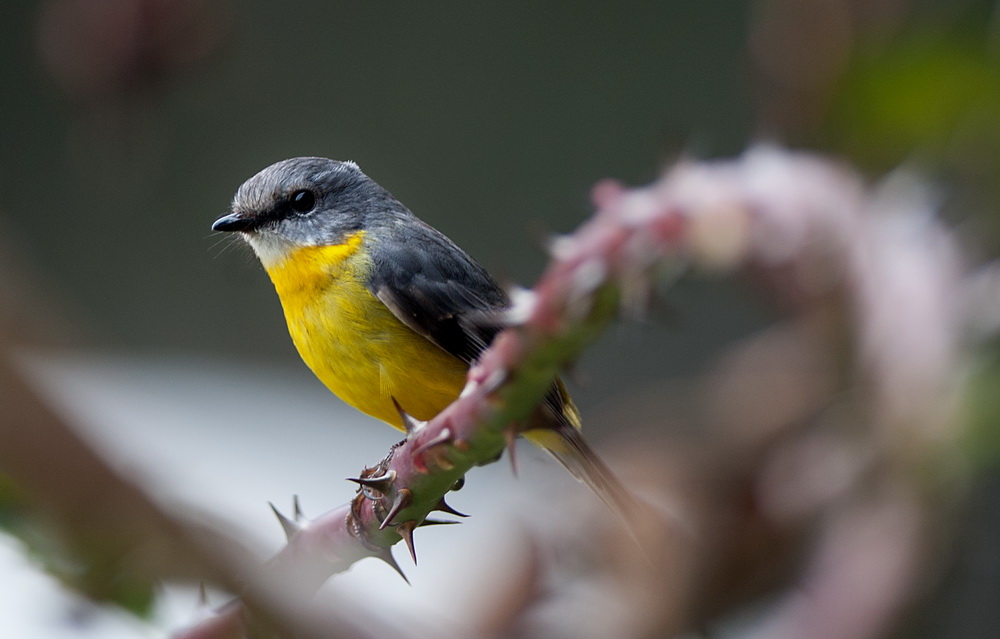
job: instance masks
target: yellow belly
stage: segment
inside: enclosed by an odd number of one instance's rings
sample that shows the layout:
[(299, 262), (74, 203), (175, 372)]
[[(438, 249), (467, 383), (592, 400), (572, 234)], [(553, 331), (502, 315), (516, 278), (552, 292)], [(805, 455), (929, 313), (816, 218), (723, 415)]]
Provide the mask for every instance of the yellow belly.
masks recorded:
[(341, 399), (362, 411), (401, 429), (402, 421), (393, 403), (393, 397), (407, 413), (421, 420), (431, 419), (457, 397), (465, 383), (466, 365), (401, 323), (385, 305), (370, 293), (364, 283), (372, 263), (359, 251), (364, 235), (359, 232), (340, 245), (297, 249), (284, 262), (267, 269), (281, 300), (291, 337), (303, 360), (320, 380)]

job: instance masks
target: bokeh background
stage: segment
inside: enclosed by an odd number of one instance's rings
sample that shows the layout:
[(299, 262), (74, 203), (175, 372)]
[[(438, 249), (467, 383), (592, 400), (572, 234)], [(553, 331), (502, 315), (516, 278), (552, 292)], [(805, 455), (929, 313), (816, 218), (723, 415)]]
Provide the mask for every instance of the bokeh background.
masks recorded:
[[(943, 213), (961, 235), (973, 238), (972, 260), (996, 253), (1000, 130), (1000, 69), (996, 6), (984, 0), (788, 0), (634, 3), (593, 2), (441, 4), (176, 0), (47, 0), (5, 2), (0, 23), (4, 99), (0, 132), (0, 244), (5, 270), (23, 293), (8, 314), (17, 316), (32, 373), (67, 412), (88, 423), (145, 421), (147, 450), (217, 428), (230, 442), (251, 432), (235, 457), (253, 460), (226, 499), (255, 505), (296, 492), (337, 504), (322, 488), (378, 456), (395, 434), (381, 432), (373, 443), (346, 430), (330, 437), (327, 414), (354, 419), (303, 370), (287, 337), (277, 298), (249, 250), (209, 229), (241, 182), (273, 161), (301, 154), (354, 160), (418, 215), (447, 234), (506, 282), (530, 285), (544, 268), (547, 238), (572, 229), (591, 213), (590, 188), (604, 177), (642, 185), (677, 158), (736, 155), (752, 141), (769, 140), (831, 152), (876, 177), (903, 163), (938, 180)], [(645, 324), (616, 327), (577, 365), (572, 389), (597, 443), (640, 432), (639, 417), (620, 410), (630, 403), (646, 406), (662, 392), (662, 381), (697, 374), (729, 344), (766, 324), (774, 315), (744, 287), (694, 276), (663, 292)], [(361, 442), (362, 452), (337, 460), (318, 454), (308, 485), (270, 468), (262, 451), (301, 436), (313, 453)], [(271, 393), (252, 427), (235, 405)], [(182, 446), (171, 468), (216, 464)], [(102, 441), (121, 444), (120, 431), (110, 430)]]

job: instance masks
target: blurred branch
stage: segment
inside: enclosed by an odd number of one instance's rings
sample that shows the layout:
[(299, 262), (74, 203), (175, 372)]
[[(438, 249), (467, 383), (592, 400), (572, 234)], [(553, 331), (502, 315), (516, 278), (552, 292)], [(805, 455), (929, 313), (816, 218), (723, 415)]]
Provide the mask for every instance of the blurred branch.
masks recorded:
[[(28, 314), (24, 283), (12, 281), (10, 268), (0, 274), (0, 359), (0, 507), (0, 525), (17, 536), (45, 563), (45, 567), (68, 585), (98, 601), (112, 602), (141, 615), (149, 611), (157, 586), (164, 580), (209, 581), (243, 593), (248, 607), (226, 621), (221, 636), (241, 635), (249, 617), (257, 627), (278, 629), (303, 637), (331, 637), (328, 626), (344, 628), (344, 636), (367, 637), (354, 623), (335, 614), (305, 611), (267, 586), (247, 587), (247, 570), (257, 561), (234, 540), (219, 533), (217, 527), (195, 522), (164, 510), (139, 488), (122, 477), (97, 455), (27, 382), (12, 361), (12, 347), (33, 331), (19, 324)], [(205, 626), (220, 629), (211, 620)]]
[[(46, 550), (42, 554), (62, 577), (97, 600), (112, 600), (140, 612), (151, 600), (154, 581), (165, 576), (191, 578), (202, 575), (217, 562), (207, 560), (202, 546), (192, 540), (193, 533), (161, 511), (142, 492), (112, 471), (33, 390), (11, 364), (7, 341), (0, 341), (0, 404), (5, 408), (0, 423), (0, 469), (6, 481), (3, 503), (6, 525), (38, 548), (40, 543)], [(58, 547), (65, 555), (59, 558), (52, 556)], [(10, 334), (4, 326), (0, 331), (3, 338)], [(40, 542), (39, 535), (49, 538)]]

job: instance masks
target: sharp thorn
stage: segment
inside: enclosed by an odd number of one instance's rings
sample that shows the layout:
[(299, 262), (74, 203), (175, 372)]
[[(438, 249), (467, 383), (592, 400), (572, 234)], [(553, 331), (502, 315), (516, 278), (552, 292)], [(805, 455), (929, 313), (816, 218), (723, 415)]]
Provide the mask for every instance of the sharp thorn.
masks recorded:
[(304, 519), (304, 515), (301, 506), (299, 497), (297, 494), (293, 496), (293, 511), (294, 521), (299, 522)]
[(502, 316), (506, 326), (517, 326), (525, 324), (530, 318), (536, 307), (538, 295), (534, 291), (518, 286), (511, 288), (508, 294), (511, 301), (509, 308), (504, 312)]
[(414, 520), (410, 520), (399, 525), (394, 529), (401, 537), (406, 544), (410, 553), (410, 554), (415, 566), (417, 562), (413, 540), (413, 531), (416, 527), (416, 523)]
[[(361, 485), (363, 491), (366, 497), (373, 500), (381, 499), (384, 494), (388, 493), (391, 488), (396, 477), (396, 471), (390, 470), (383, 475), (376, 477), (347, 478), (347, 480)], [(371, 490), (375, 491), (379, 494), (372, 494)]]
[(409, 489), (403, 488), (397, 492), (393, 503), (379, 527), (379, 531), (385, 529), (400, 511), (407, 507), (412, 502), (412, 493)]
[(565, 259), (572, 252), (575, 242), (571, 236), (555, 234), (548, 238), (545, 247), (549, 255), (555, 259)]
[(374, 557), (386, 563), (398, 573), (408, 585), (411, 585), (408, 579), (396, 561), (389, 548), (383, 548)]
[(276, 508), (273, 503), (268, 503), (279, 520), (286, 536), (286, 539), (289, 540), (300, 531), (301, 527), (299, 524), (289, 519)]
[(470, 516), (466, 514), (456, 510), (447, 503), (443, 497), (438, 503), (433, 510), (435, 510), (443, 512), (464, 518)]
[(455, 525), (463, 523), (459, 521), (447, 520), (441, 520), (437, 519), (425, 518), (417, 527), (431, 526), (440, 525)]
[(487, 394), (493, 394), (508, 378), (508, 373), (506, 369), (500, 368), (492, 371), (482, 383), (484, 390)]
[(405, 411), (394, 397), (391, 397), (393, 403), (402, 421), (405, 432), (409, 435), (419, 429), (425, 422), (422, 422), (405, 412)]
[(518, 434), (516, 427), (512, 425), (503, 431), (512, 473), (516, 478), (518, 475), (518, 470), (516, 450), (516, 442)]
[(440, 432), (432, 438), (418, 447), (413, 452), (414, 455), (418, 455), (435, 446), (449, 442), (452, 438), (452, 433), (450, 429), (446, 428), (442, 428)]

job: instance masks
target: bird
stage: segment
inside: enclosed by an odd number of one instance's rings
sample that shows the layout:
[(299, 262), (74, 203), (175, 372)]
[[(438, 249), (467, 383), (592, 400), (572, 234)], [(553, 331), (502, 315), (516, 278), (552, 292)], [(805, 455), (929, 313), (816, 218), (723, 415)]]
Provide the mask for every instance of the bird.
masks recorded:
[[(466, 383), (466, 373), (504, 327), (503, 314), (511, 305), (507, 292), (479, 263), (438, 230), (418, 218), (392, 194), (362, 172), (357, 163), (317, 157), (296, 157), (272, 164), (243, 183), (236, 192), (228, 212), (213, 223), (212, 230), (239, 234), (251, 247), (271, 279), (280, 301), (291, 339), (305, 364), (330, 391), (353, 407), (402, 431), (406, 426), (403, 413), (421, 421), (430, 420), (458, 397)], [(522, 435), (548, 452), (620, 515), (634, 502), (628, 490), (585, 441), (581, 433), (581, 416), (561, 379), (554, 379), (541, 404), (522, 427)]]

